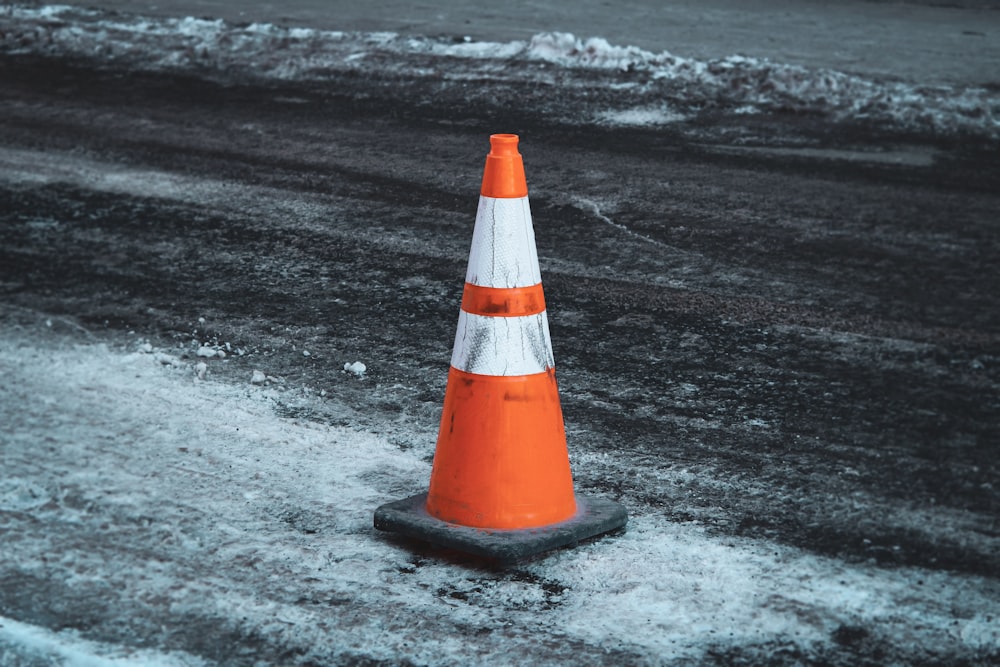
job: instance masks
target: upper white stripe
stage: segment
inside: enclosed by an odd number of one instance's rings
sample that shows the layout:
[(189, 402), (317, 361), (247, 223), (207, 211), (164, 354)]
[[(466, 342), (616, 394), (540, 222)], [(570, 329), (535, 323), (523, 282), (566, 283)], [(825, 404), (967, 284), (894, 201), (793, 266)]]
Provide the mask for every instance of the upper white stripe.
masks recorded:
[(496, 198), (481, 196), (474, 230), (466, 281), (475, 285), (499, 288), (526, 287), (540, 283), (541, 279), (529, 205), (527, 197), (515, 198)]
[(471, 373), (499, 376), (515, 376), (541, 373), (554, 366), (554, 362), (546, 314), (544, 311), (535, 315), (515, 317), (497, 317), (483, 316), (460, 311), (456, 336), (451, 363), (454, 368)]

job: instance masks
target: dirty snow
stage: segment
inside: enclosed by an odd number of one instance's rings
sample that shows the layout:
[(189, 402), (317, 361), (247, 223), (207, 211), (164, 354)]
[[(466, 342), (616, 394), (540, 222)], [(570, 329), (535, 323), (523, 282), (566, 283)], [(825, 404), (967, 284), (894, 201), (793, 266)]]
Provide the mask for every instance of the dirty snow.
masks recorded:
[(168, 653), (104, 644), (81, 639), (78, 632), (72, 631), (53, 632), (47, 629), (0, 616), (0, 665), (25, 665), (30, 664), (53, 665), (66, 665), (72, 667), (123, 667), (139, 665), (146, 667), (198, 667), (209, 664), (197, 657), (180, 653)]
[[(327, 664), (357, 656), (445, 664), (491, 664), (515, 652), (527, 658), (559, 657), (560, 646), (616, 651), (647, 662), (705, 655), (707, 651), (777, 641), (820, 652), (840, 628), (863, 627), (932, 656), (939, 650), (996, 651), (1000, 646), (995, 586), (983, 578), (909, 568), (886, 569), (825, 558), (764, 541), (707, 534), (703, 526), (632, 511), (628, 533), (581, 545), (504, 573), (396, 541), (371, 529), (372, 512), (378, 504), (422, 490), (429, 478), (434, 429), (417, 424), (402, 447), (357, 425), (335, 426), (277, 416), (283, 394), (270, 387), (197, 380), (190, 361), (160, 349), (153, 355), (12, 327), (0, 332), (0, 416), (4, 474), (0, 490), (0, 530), (4, 535), (3, 580), (70, 594), (104, 613), (82, 630), (46, 631), (42, 609), (28, 600), (0, 621), (0, 647), (16, 655), (60, 656), (72, 664), (115, 665), (129, 657), (144, 664), (200, 665), (200, 652), (168, 629), (181, 624), (202, 624), (207, 638), (235, 633), (293, 651), (301, 659)], [(576, 456), (573, 465), (594, 471), (619, 467), (612, 459), (622, 455)]]
[(960, 132), (994, 138), (1000, 136), (1000, 94), (996, 90), (876, 80), (832, 70), (810, 68), (739, 55), (705, 60), (611, 44), (601, 37), (581, 38), (566, 32), (542, 32), (526, 41), (495, 42), (404, 36), (389, 32), (344, 32), (256, 23), (240, 26), (217, 20), (194, 18), (155, 18), (54, 5), (37, 8), (14, 4), (0, 14), (0, 50), (16, 54), (35, 53), (74, 57), (93, 57), (139, 69), (192, 71), (202, 75), (240, 75), (282, 80), (322, 80), (334, 72), (355, 71), (390, 72), (463, 81), (487, 77), (553, 83), (552, 74), (535, 66), (541, 62), (571, 71), (582, 70), (604, 73), (604, 79), (588, 81), (591, 87), (632, 88), (671, 104), (657, 112), (647, 108), (612, 110), (596, 122), (658, 125), (681, 118), (685, 112), (717, 107), (741, 114), (788, 110), (827, 114), (839, 119), (876, 122), (911, 129), (948, 133)]

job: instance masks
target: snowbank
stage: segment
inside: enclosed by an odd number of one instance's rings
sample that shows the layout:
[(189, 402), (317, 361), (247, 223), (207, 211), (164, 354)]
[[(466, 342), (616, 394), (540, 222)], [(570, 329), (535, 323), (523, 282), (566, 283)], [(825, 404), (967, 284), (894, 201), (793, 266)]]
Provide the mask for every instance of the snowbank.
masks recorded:
[[(282, 27), (269, 24), (232, 25), (221, 20), (182, 18), (159, 19), (59, 6), (30, 7), (12, 6), (0, 15), (0, 50), (15, 54), (36, 53), (72, 57), (89, 57), (140, 69), (182, 71), (213, 75), (232, 74), (282, 80), (325, 80), (334, 72), (363, 71), (468, 80), (483, 76), (550, 83), (552, 75), (534, 65), (544, 63), (569, 70), (590, 70), (603, 75), (586, 83), (595, 89), (636, 88), (682, 113), (712, 108), (745, 114), (785, 110), (823, 114), (842, 120), (867, 121), (916, 130), (1000, 137), (1000, 92), (975, 87), (923, 86), (904, 82), (878, 81), (831, 70), (818, 70), (737, 55), (711, 61), (686, 58), (666, 52), (655, 53), (632, 46), (616, 46), (599, 37), (581, 39), (569, 33), (541, 33), (528, 41), (482, 42), (425, 37), (406, 37), (387, 32), (365, 33)], [(599, 122), (656, 125), (685, 118), (673, 112), (648, 113), (647, 105), (634, 110), (611, 109), (597, 112)]]

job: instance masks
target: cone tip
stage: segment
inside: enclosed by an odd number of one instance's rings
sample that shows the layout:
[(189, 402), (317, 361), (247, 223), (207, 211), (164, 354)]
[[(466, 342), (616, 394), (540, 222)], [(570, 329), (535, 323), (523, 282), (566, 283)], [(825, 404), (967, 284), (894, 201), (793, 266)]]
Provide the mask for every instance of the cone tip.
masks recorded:
[(516, 155), (519, 138), (517, 134), (492, 134), (490, 138), (491, 149), (490, 153), (497, 156), (504, 155)]
[(519, 138), (516, 134), (492, 134), (490, 138), (491, 150), (487, 156), (481, 191), (481, 195), (498, 198), (517, 198), (527, 196), (527, 188), (522, 158), (517, 149)]

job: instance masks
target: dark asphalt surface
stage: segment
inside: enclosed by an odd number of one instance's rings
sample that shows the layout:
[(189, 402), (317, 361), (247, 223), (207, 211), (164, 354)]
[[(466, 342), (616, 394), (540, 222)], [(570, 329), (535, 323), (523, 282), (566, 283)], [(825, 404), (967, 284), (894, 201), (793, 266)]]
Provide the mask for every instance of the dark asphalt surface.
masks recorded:
[[(488, 133), (520, 133), (571, 449), (628, 453), (627, 467), (575, 470), (579, 489), (617, 498), (632, 511), (703, 523), (711, 532), (765, 538), (838, 558), (888, 568), (910, 566), (980, 575), (1000, 587), (1000, 271), (1000, 152), (977, 140), (907, 134), (795, 114), (747, 117), (705, 116), (679, 129), (615, 129), (568, 122), (547, 110), (573, 104), (582, 92), (550, 90), (543, 106), (531, 84), (479, 82), (474, 97), (456, 83), (338, 75), (330, 82), (270, 85), (131, 72), (9, 54), (0, 58), (0, 299), (7, 319), (29, 310), (69, 317), (112, 341), (133, 330), (163, 345), (189, 340), (200, 316), (214, 324), (203, 336), (224, 339), (253, 352), (228, 366), (234, 380), (262, 358), (288, 381), (329, 389), (338, 406), (356, 407), (356, 420), (375, 431), (405, 418), (433, 431), (440, 408)], [(824, 661), (844, 665), (917, 660), (904, 645), (879, 646), (878, 629), (845, 634)], [(344, 358), (364, 358), (371, 382), (351, 388), (328, 379)], [(693, 473), (688, 485), (665, 484), (659, 472), (682, 467)], [(721, 665), (756, 661), (765, 649), (716, 656)], [(986, 664), (995, 654), (936, 656), (960, 664)], [(16, 595), (0, 587), (0, 610), (18, 611)], [(298, 417), (329, 419), (321, 410)]]

